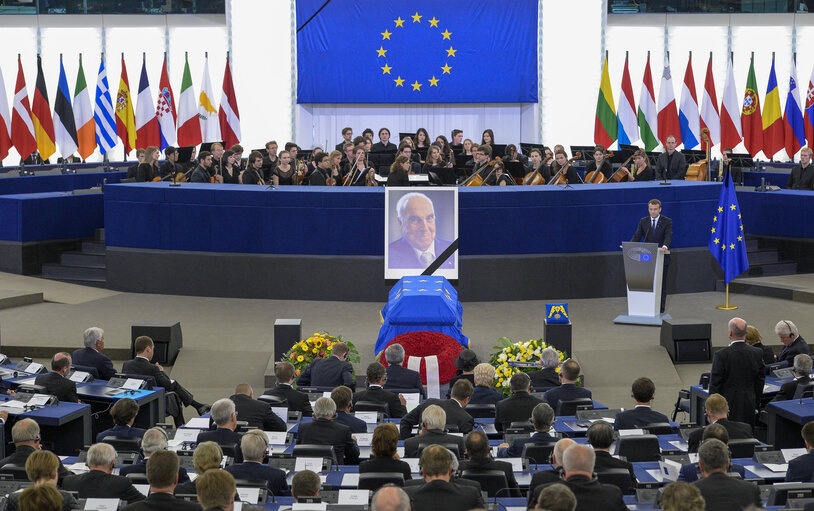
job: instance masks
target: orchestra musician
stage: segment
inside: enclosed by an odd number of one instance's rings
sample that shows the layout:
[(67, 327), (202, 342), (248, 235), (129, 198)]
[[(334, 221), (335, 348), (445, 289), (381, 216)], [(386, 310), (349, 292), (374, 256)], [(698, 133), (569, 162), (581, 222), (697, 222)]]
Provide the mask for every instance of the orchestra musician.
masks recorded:
[(444, 160), (441, 154), (441, 148), (434, 144), (429, 147), (427, 154), (426, 161), (421, 172), (427, 175), (430, 171), (438, 173), (444, 168), (445, 164)]
[(247, 168), (241, 175), (241, 180), (242, 184), (257, 185), (264, 185), (266, 184), (262, 177), (263, 155), (257, 151), (252, 151), (249, 156)]
[(351, 127), (344, 127), (341, 132), (343, 139), (343, 141), (336, 145), (335, 149), (339, 151), (343, 151), (344, 146), (352, 141), (353, 137), (353, 131)]
[(221, 174), (223, 179), (223, 183), (228, 184), (240, 184), (240, 171), (235, 164), (235, 154), (231, 149), (223, 152), (222, 164), (221, 169)]
[(146, 147), (144, 158), (137, 168), (135, 178), (137, 182), (148, 182), (152, 181), (159, 176), (158, 165), (158, 160), (160, 156), (160, 152), (158, 148), (154, 146)]
[(330, 180), (331, 166), (329, 155), (323, 152), (319, 152), (316, 158), (316, 167), (310, 175), (308, 179), (309, 185), (314, 186), (327, 186)]
[[(210, 180), (213, 176), (212, 172), (213, 160), (213, 154), (207, 151), (201, 151), (198, 157), (198, 164), (190, 176), (190, 182), (195, 183), (210, 183)], [(215, 176), (216, 178), (221, 176)]]
[(329, 153), (329, 158), (331, 165), (331, 177), (333, 180), (335, 186), (341, 186), (344, 176), (341, 165), (342, 159), (342, 154), (339, 150), (334, 150)]
[(211, 145), (211, 153), (213, 157), (213, 161), (212, 170), (213, 175), (220, 175), (223, 167), (223, 163), (224, 147), (220, 142), (216, 142)]
[(422, 128), (419, 128), (416, 133), (416, 148), (428, 148), (431, 144), (429, 135), (426, 129)]
[(350, 183), (353, 186), (365, 186), (369, 183), (374, 183), (375, 169), (370, 166), (367, 160), (367, 153), (363, 144), (355, 147), (355, 168), (352, 177), (354, 181)]
[(449, 163), (450, 167), (455, 166), (455, 157), (453, 152), (450, 147), (448, 142), (445, 136), (439, 135), (436, 140), (435, 144), (439, 145), (441, 151), (441, 155), (444, 160)]
[(371, 141), (372, 142), (374, 135), (373, 130), (370, 128), (366, 128), (362, 133), (362, 137)]
[(637, 149), (634, 153), (633, 158), (634, 165), (632, 166), (633, 170), (632, 171), (626, 167), (621, 167), (620, 170), (623, 170), (628, 176), (629, 181), (652, 181), (654, 178), (654, 172), (650, 164), (649, 158), (645, 151), (641, 149)]
[(552, 176), (549, 166), (544, 163), (542, 153), (540, 149), (535, 148), (530, 151), (530, 167), (529, 172), (538, 171), (543, 180), (543, 183), (548, 183)]
[(379, 134), (380, 141), (372, 146), (371, 151), (376, 152), (389, 152), (393, 153), (397, 151), (396, 145), (390, 142), (390, 132), (388, 128), (383, 127), (379, 131), (378, 136)]
[[(566, 179), (568, 184), (577, 184), (582, 182), (573, 165), (570, 165), (566, 171)], [(564, 150), (557, 150), (555, 153), (555, 162), (560, 170), (568, 163), (568, 158)], [(552, 178), (556, 173), (552, 169)]]
[(408, 169), (408, 174), (419, 174), (423, 172), (422, 165), (415, 161), (414, 162), (412, 157), (413, 149), (410, 143), (406, 142), (410, 139), (408, 138), (403, 141), (399, 146), (399, 155), (403, 155), (407, 157), (410, 162), (410, 165)]
[(601, 145), (596, 145), (593, 154), (593, 160), (588, 163), (585, 169), (585, 175), (598, 169), (608, 180), (614, 172), (611, 163), (606, 158), (605, 148)]
[(246, 167), (244, 164), (243, 157), (244, 148), (239, 144), (234, 144), (230, 149), (234, 154), (234, 164), (237, 169), (240, 172), (244, 171)]
[(472, 156), (473, 154), (473, 143), (471, 139), (465, 139), (463, 142), (463, 148), (462, 155), (468, 156)]
[(516, 185), (516, 183), (512, 177), (505, 169), (504, 163), (498, 159), (494, 164), (494, 184), (497, 186), (507, 186)]
[(298, 182), (302, 179), (303, 173), (302, 171), (297, 171), (291, 163), (290, 152), (285, 150), (279, 154), (279, 161), (272, 174), (272, 182), (274, 186), (287, 185), (294, 185), (295, 174), (296, 172)]
[(515, 144), (508, 144), (506, 147), (505, 153), (503, 161), (507, 161), (518, 162), (522, 163), (524, 167), (528, 168), (528, 158), (523, 154), (518, 152), (518, 150)]
[(277, 156), (278, 145), (276, 141), (270, 141), (265, 144), (265, 147), (267, 154), (263, 159), (263, 164), (262, 169), (264, 178), (268, 183), (273, 175), (273, 172), (278, 163), (278, 154)]
[(491, 146), (495, 143), (494, 140), (494, 134), (492, 130), (490, 129), (485, 129), (482, 135), (482, 138), (481, 145), (487, 144)]
[(543, 162), (547, 165), (551, 165), (551, 164), (554, 160), (554, 154), (550, 147), (544, 146), (543, 147)]
[[(145, 149), (137, 149), (136, 154), (137, 161), (133, 166), (128, 167), (126, 175), (128, 179), (135, 179), (138, 168), (140, 164), (144, 161), (145, 155)], [(39, 154), (34, 155), (35, 159), (39, 159)], [(36, 165), (41, 163), (36, 162), (30, 164)], [(25, 161), (26, 165), (29, 165), (28, 161)]]
[(713, 162), (711, 176), (713, 181), (722, 181), (727, 172), (731, 172), (732, 179), (736, 185), (742, 182), (742, 169), (733, 167), (731, 157), (733, 152), (732, 148), (724, 148), (722, 151), (722, 160), (719, 162)]
[(354, 160), (354, 145), (352, 142), (344, 143), (342, 148), (343, 154), (341, 164), (343, 175), (348, 173), (352, 164)]
[[(408, 175), (412, 163), (409, 157), (403, 154), (399, 154), (390, 168), (390, 171), (387, 179), (386, 186), (409, 186), (409, 179)], [(411, 150), (408, 146), (407, 150)]]
[(166, 161), (159, 167), (159, 176), (164, 179), (175, 174), (180, 171), (177, 165), (178, 158), (179, 156), (177, 148), (169, 145), (164, 151)]
[(814, 165), (811, 164), (812, 154), (812, 149), (807, 146), (801, 149), (800, 158), (800, 164), (793, 167), (789, 176), (786, 188), (798, 190), (810, 190), (814, 189)]
[(481, 144), (477, 149), (473, 149), (473, 158), (474, 164), (473, 173), (479, 173), (483, 179), (486, 179), (491, 170), (488, 165), (491, 159), (492, 150), (490, 145), (486, 144)]
[(684, 156), (681, 152), (676, 150), (676, 137), (670, 134), (665, 141), (665, 152), (660, 154), (656, 164), (655, 175), (655, 179), (660, 180), (684, 180), (687, 170), (687, 164)]
[(556, 158), (556, 153), (561, 150), (566, 157), (566, 161), (569, 159), (563, 145), (558, 144), (554, 146), (553, 156), (553, 160), (549, 164), (552, 176), (556, 174), (560, 169), (561, 167), (559, 163), (558, 158)]
[(460, 152), (463, 140), (463, 131), (459, 129), (453, 129), (451, 132), (451, 140), (450, 144), (453, 150)]

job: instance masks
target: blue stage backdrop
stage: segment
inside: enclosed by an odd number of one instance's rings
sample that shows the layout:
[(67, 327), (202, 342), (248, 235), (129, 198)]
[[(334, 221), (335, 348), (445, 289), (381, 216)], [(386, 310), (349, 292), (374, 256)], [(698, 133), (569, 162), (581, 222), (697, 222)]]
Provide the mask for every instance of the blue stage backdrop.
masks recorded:
[(347, 0), (341, 1), (297, 0), (298, 103), (474, 103), (478, 102), (517, 103), (537, 102), (537, 0), (514, 0), (507, 2), (491, 0), (462, 0), (453, 2), (386, 0)]

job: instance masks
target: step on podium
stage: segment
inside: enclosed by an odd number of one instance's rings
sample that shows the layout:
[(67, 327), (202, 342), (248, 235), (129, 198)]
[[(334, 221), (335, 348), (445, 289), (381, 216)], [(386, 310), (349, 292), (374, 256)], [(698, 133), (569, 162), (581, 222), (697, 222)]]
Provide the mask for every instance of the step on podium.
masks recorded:
[(669, 252), (661, 251), (657, 243), (629, 242), (622, 242), (622, 251), (626, 280), (628, 309), (627, 314), (621, 314), (614, 319), (614, 323), (660, 326), (664, 319), (672, 319), (670, 315), (660, 312), (664, 258)]

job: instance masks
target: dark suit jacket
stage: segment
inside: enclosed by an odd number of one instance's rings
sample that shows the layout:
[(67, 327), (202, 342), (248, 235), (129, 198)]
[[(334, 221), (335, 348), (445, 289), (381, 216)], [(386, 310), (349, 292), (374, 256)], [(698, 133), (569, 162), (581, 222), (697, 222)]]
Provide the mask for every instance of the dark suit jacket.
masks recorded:
[[(59, 490), (62, 500), (62, 506), (61, 511), (70, 511), (79, 508), (79, 505), (73, 495), (63, 490)], [(9, 494), (5, 505), (5, 511), (19, 511), (20, 508), (19, 503), (19, 499), (22, 489), (20, 490)]]
[(389, 472), (396, 473), (402, 473), (406, 481), (411, 479), (411, 469), (409, 464), (403, 461), (387, 456), (372, 456), (369, 460), (361, 462), (359, 466), (359, 473), (385, 473)]
[(502, 400), (496, 404), (496, 416), (494, 422), (495, 426), (498, 431), (502, 431), (510, 426), (511, 422), (526, 422), (530, 421), (532, 411), (537, 404), (543, 403), (543, 401), (537, 398), (532, 396), (527, 392), (522, 391), (520, 392), (515, 392), (507, 398)]
[[(631, 240), (633, 242), (657, 243), (659, 247), (665, 246), (670, 248), (672, 243), (672, 219), (660, 214), (655, 231), (652, 227), (652, 218), (648, 215), (640, 220), (635, 233)], [(670, 255), (664, 255), (664, 265), (667, 266), (670, 262)]]
[(709, 390), (710, 394), (719, 393), (725, 397), (730, 407), (729, 417), (733, 420), (750, 424), (754, 424), (755, 410), (762, 395), (765, 380), (762, 350), (750, 346), (744, 342), (736, 342), (716, 352), (713, 357)]
[[(557, 439), (546, 432), (536, 432), (528, 437), (515, 439), (508, 447), (500, 448), (498, 451), (498, 457), (518, 457), (522, 456), (523, 451), (525, 444), (547, 444), (556, 442)], [(540, 464), (544, 463), (544, 460), (535, 460)]]
[(266, 486), (271, 493), (276, 496), (289, 496), (289, 488), (286, 479), (286, 475), (284, 471), (258, 462), (245, 462), (243, 463), (236, 463), (226, 467), (225, 470), (231, 474), (235, 479), (239, 479), (253, 481), (266, 481)]
[(201, 511), (201, 506), (196, 502), (189, 502), (176, 498), (174, 495), (166, 493), (151, 493), (145, 500), (128, 505), (121, 510), (124, 511)]
[(660, 154), (657, 160), (655, 171), (655, 180), (661, 180), (665, 179), (665, 172), (667, 176), (666, 179), (684, 180), (687, 170), (687, 165), (685, 157), (681, 152), (676, 150), (673, 154), (668, 169), (668, 156), (666, 152)]
[(384, 389), (379, 386), (370, 386), (365, 390), (361, 390), (354, 393), (352, 398), (354, 406), (360, 401), (368, 401), (378, 403), (383, 403), (388, 405), (390, 418), (401, 418), (407, 413), (406, 406), (401, 404), (400, 400), (397, 394)]
[(780, 389), (777, 395), (771, 401), (780, 401), (789, 400), (793, 399), (798, 386), (801, 383), (808, 383), (812, 381), (808, 376), (804, 376), (782, 384)]
[(556, 387), (561, 384), (558, 373), (556, 373), (555, 368), (545, 368), (540, 370), (529, 373), (527, 373), (531, 380), (532, 387), (536, 389)]
[(790, 345), (783, 348), (777, 356), (776, 362), (781, 362), (786, 361), (790, 367), (793, 366), (793, 360), (796, 355), (801, 354), (809, 355), (809, 347), (804, 339), (799, 335)]
[(400, 438), (405, 439), (409, 438), (413, 427), (421, 425), (421, 415), (426, 407), (433, 404), (440, 406), (446, 413), (446, 425), (454, 424), (458, 426), (460, 432), (466, 434), (473, 430), (474, 424), (474, 420), (460, 405), (456, 400), (452, 399), (440, 400), (442, 399), (428, 399), (415, 408), (403, 417), (400, 423)]
[(752, 504), (761, 507), (760, 493), (758, 487), (752, 483), (730, 477), (722, 473), (715, 473), (693, 483), (700, 491), (706, 503), (706, 510), (725, 511), (740, 511)]
[(464, 456), (465, 450), (464, 439), (460, 436), (448, 434), (440, 430), (430, 430), (422, 435), (417, 435), (404, 441), (404, 446), (405, 458), (415, 458), (419, 457), (419, 444), (429, 445), (434, 444), (457, 444), (460, 456)]
[(814, 452), (810, 451), (806, 454), (798, 457), (792, 460), (788, 463), (788, 467), (785, 478), (785, 482), (811, 482), (814, 478)]
[(236, 413), (238, 421), (246, 421), (253, 428), (258, 428), (267, 431), (286, 431), (286, 423), (272, 411), (270, 404), (257, 400), (253, 399), (249, 396), (244, 394), (236, 394), (229, 397), (235, 404)]
[(810, 190), (814, 189), (814, 164), (809, 164), (804, 171), (801, 165), (799, 164), (792, 168), (786, 187), (787, 189), (806, 190)]
[(658, 423), (665, 423), (670, 421), (664, 414), (653, 410), (650, 406), (640, 406), (618, 413), (615, 418), (614, 429), (637, 429), (649, 424)]
[(479, 459), (471, 459), (461, 460), (459, 464), (459, 469), (461, 472), (465, 470), (485, 471), (486, 470), (499, 470), (503, 471), (506, 477), (507, 484), (507, 488), (511, 488), (511, 491), (503, 491), (497, 496), (510, 497), (521, 497), (519, 490), (514, 474), (511, 463), (503, 461), (498, 461), (491, 458), (483, 458)]
[(474, 386), (474, 392), (470, 399), (469, 404), (496, 404), (504, 399), (506, 397), (495, 388), (481, 385)]
[[(21, 446), (18, 446), (12, 454), (0, 460), (0, 468), (8, 464), (24, 467), (27, 460), (31, 453), (35, 451), (33, 447), (25, 445)], [(61, 462), (59, 462), (58, 475), (60, 480), (72, 474)]]
[(474, 488), (439, 480), (435, 480), (420, 486), (409, 486), (404, 488), (412, 501), (414, 509), (424, 511), (467, 511), (471, 509), (484, 509), (484, 504), (481, 493)]
[(558, 482), (562, 482), (563, 469), (555, 468), (554, 469), (542, 470), (535, 472), (529, 485), (528, 498), (528, 508), (533, 509), (536, 505), (539, 489), (551, 483)]
[[(392, 268), (424, 269), (424, 265), (419, 261), (418, 257), (410, 244), (402, 237), (388, 246), (388, 266)], [(451, 243), (450, 241), (442, 239), (436, 237), (434, 244), (436, 258), (440, 256), (444, 250), (448, 248)], [(454, 268), (454, 258), (450, 256), (439, 268)]]
[(324, 359), (315, 359), (302, 373), (297, 380), (297, 386), (312, 386), (329, 387), (346, 386), (355, 390), (355, 380), (353, 374), (353, 369), (351, 363), (346, 361), (341, 360), (334, 355)]
[[(569, 488), (574, 494), (578, 503), (574, 511), (594, 511), (600, 509), (604, 511), (627, 511), (627, 507), (624, 503), (621, 490), (616, 486), (608, 484), (602, 484), (598, 480), (579, 475), (575, 475), (566, 480), (559, 482)], [(536, 502), (540, 492), (543, 487), (541, 486), (534, 490), (533, 502)]]
[(336, 416), (334, 420), (338, 423), (349, 427), (352, 433), (367, 433), (367, 424), (362, 420), (346, 412), (338, 411)]
[[(121, 466), (119, 470), (119, 475), (124, 476), (131, 473), (136, 474), (146, 474), (146, 465), (147, 459), (143, 459), (134, 464)], [(190, 482), (190, 478), (187, 471), (184, 467), (179, 467), (178, 476), (178, 483)]]
[(115, 425), (114, 427), (97, 434), (96, 441), (97, 443), (102, 441), (106, 437), (110, 436), (122, 438), (142, 438), (145, 432), (144, 429), (132, 427), (125, 425)]
[(55, 372), (46, 373), (38, 375), (35, 379), (35, 384), (44, 386), (47, 392), (56, 396), (60, 402), (78, 402), (78, 397), (76, 391), (76, 384), (69, 379)]
[(450, 379), (448, 383), (448, 387), (447, 392), (445, 398), (448, 399), (451, 397), (451, 392), (452, 388), (457, 381), (463, 379), (468, 380), (474, 387), (475, 385), (474, 378), (474, 374), (471, 373), (467, 374), (458, 374)]
[(264, 395), (272, 395), (287, 399), (288, 404), (288, 409), (292, 411), (298, 411), (302, 412), (303, 416), (312, 416), (312, 408), (307, 394), (295, 389), (290, 385), (286, 384), (278, 384), (275, 388), (264, 391)]
[(409, 178), (406, 172), (398, 170), (400, 171), (392, 172), (390, 173), (387, 178), (386, 186), (410, 186)]
[(759, 348), (763, 351), (763, 356), (764, 364), (771, 364), (776, 362), (776, 357), (773, 350), (770, 346), (766, 346), (759, 342), (752, 346)]
[(117, 498), (128, 502), (144, 500), (145, 498), (133, 485), (129, 479), (123, 476), (114, 475), (105, 473), (99, 470), (92, 470), (83, 474), (73, 475), (66, 477), (62, 484), (63, 489), (67, 491), (78, 491), (78, 498)]
[[(737, 439), (747, 439), (753, 437), (752, 427), (748, 424), (736, 421), (731, 421), (727, 419), (719, 419), (716, 423), (721, 425), (727, 430), (730, 440)], [(692, 453), (697, 452), (703, 437), (703, 427), (690, 433), (688, 440), (688, 452)]]
[[(691, 483), (698, 480), (700, 472), (698, 463), (689, 463), (682, 466), (679, 473), (678, 481), (681, 481)], [(742, 465), (735, 463), (731, 463), (729, 470), (730, 473), (738, 473), (743, 478), (745, 478), (745, 469)]]
[(96, 368), (99, 374), (100, 379), (105, 380), (109, 380), (116, 372), (110, 358), (92, 348), (85, 347), (74, 351), (72, 355), (72, 363)]
[(297, 444), (304, 444), (332, 445), (339, 465), (346, 464), (358, 464), (360, 451), (356, 442), (352, 437), (350, 428), (346, 426), (327, 419), (314, 419), (313, 421), (300, 423), (298, 431)]
[(193, 171), (190, 176), (190, 182), (197, 183), (209, 183), (211, 178), (213, 174), (209, 171), (198, 165)]
[(243, 458), (240, 446), (242, 436), (233, 430), (218, 427), (214, 430), (200, 432), (197, 438), (197, 443), (212, 441), (220, 445), (229, 445), (236, 444), (235, 458), (234, 463), (243, 463)]
[(594, 472), (601, 472), (606, 469), (624, 468), (628, 470), (632, 481), (635, 486), (636, 482), (636, 479), (632, 463), (613, 457), (608, 451), (600, 450), (595, 450), (595, 461)]
[(159, 369), (157, 365), (142, 357), (137, 357), (133, 359), (125, 362), (124, 361), (122, 371), (124, 373), (146, 376), (150, 376), (154, 378), (157, 386), (164, 388), (166, 392), (175, 390), (175, 386), (167, 375), (163, 371)]
[(426, 399), (426, 391), (421, 380), (420, 375), (417, 371), (410, 370), (400, 365), (391, 365), (386, 368), (386, 373), (387, 377), (384, 388), (388, 390), (393, 389), (416, 389), (420, 391), (421, 399)]
[(552, 408), (556, 412), (560, 400), (568, 400), (582, 398), (592, 398), (592, 394), (591, 391), (582, 387), (578, 387), (572, 383), (565, 383), (558, 387), (553, 388), (549, 390), (544, 394), (545, 400)]

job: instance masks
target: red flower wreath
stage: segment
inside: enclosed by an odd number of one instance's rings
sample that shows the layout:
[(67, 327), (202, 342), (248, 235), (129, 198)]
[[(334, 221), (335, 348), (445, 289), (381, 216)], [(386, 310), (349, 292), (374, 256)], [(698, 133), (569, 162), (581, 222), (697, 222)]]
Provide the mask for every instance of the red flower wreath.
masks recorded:
[[(424, 357), (434, 355), (438, 356), (439, 368), (439, 380), (441, 384), (448, 383), (450, 379), (456, 375), (457, 371), (454, 362), (463, 349), (462, 345), (452, 337), (442, 333), (430, 331), (417, 331), (399, 335), (388, 342), (385, 348), (395, 343), (401, 344), (405, 351), (405, 362), (409, 356)], [(427, 385), (426, 368), (426, 362), (422, 361), (419, 371), (423, 384)], [(379, 361), (386, 367), (388, 363), (383, 355)]]

